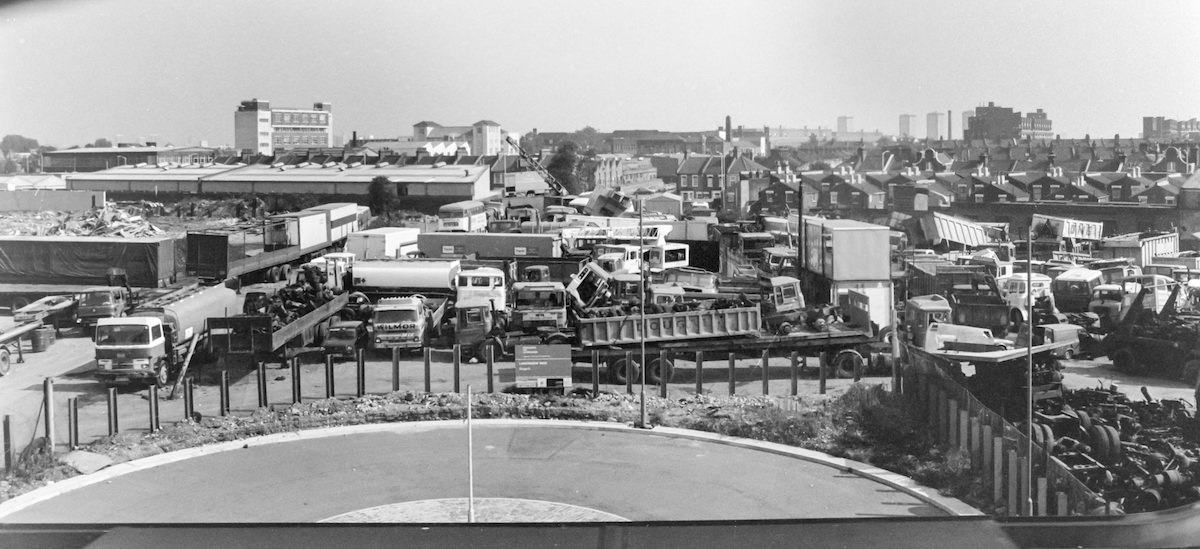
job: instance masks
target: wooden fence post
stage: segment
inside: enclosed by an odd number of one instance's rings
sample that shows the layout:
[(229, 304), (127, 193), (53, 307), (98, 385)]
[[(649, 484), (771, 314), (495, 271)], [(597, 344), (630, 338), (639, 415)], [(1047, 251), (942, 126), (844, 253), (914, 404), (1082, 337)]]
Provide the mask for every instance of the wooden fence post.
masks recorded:
[(1020, 496), (1020, 487), (1018, 486), (1020, 477), (1020, 461), (1016, 450), (1008, 450), (1006, 455), (1007, 487), (1007, 500), (1008, 516), (1013, 517), (1020, 516), (1020, 511), (1022, 500)]

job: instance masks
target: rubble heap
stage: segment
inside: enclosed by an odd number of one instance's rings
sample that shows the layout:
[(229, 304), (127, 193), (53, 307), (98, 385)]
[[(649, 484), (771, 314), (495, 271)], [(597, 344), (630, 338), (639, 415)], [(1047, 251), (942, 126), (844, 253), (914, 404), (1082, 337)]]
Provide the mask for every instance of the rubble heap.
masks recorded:
[(116, 236), (129, 238), (159, 235), (164, 231), (150, 222), (144, 217), (112, 203), (106, 203), (104, 207), (78, 213), (47, 211), (30, 214), (6, 216), (0, 223), (0, 234), (15, 236)]

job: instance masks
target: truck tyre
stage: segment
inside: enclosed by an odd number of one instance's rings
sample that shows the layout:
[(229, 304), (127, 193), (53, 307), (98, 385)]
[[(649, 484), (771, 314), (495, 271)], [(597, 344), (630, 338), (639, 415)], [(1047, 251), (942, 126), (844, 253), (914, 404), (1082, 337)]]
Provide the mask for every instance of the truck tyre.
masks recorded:
[(0, 346), (0, 377), (7, 375), (11, 369), (11, 358), (10, 353), (7, 347)]
[(1131, 351), (1127, 348), (1122, 348), (1115, 351), (1110, 357), (1114, 368), (1119, 372), (1131, 374), (1137, 373), (1138, 369), (1138, 365), (1136, 359)]
[(1187, 360), (1182, 367), (1181, 380), (1190, 385), (1196, 385), (1199, 377), (1200, 377), (1200, 358), (1193, 357)]
[(502, 343), (494, 338), (490, 338), (478, 343), (475, 350), (475, 355), (480, 363), (486, 363), (487, 357), (489, 346), (492, 350), (493, 362), (503, 360), (504, 354), (504, 348)]
[(267, 282), (272, 283), (276, 283), (280, 281), (280, 268), (277, 266), (269, 268), (266, 272), (265, 277)]
[(297, 273), (290, 264), (285, 264), (280, 267), (280, 279), (290, 285), (294, 284), (296, 282), (298, 274)]
[(782, 322), (777, 329), (777, 333), (784, 336), (788, 335), (792, 332), (793, 326), (788, 322)]
[(638, 377), (638, 365), (636, 360), (628, 362), (622, 357), (609, 362), (608, 369), (610, 380), (613, 384), (626, 384), (628, 379), (634, 379)]
[(560, 333), (555, 333), (549, 335), (546, 339), (546, 344), (565, 344), (569, 343), (569, 338), (567, 335)]
[(664, 381), (668, 383), (673, 379), (674, 371), (674, 365), (672, 360), (666, 359), (654, 358), (649, 362), (646, 374), (647, 381), (652, 384), (662, 384)]
[(1109, 462), (1109, 453), (1110, 439), (1107, 432), (1102, 425), (1093, 425), (1089, 430), (1094, 456), (1099, 462)]
[(851, 350), (845, 350), (838, 353), (832, 363), (832, 372), (836, 378), (855, 378), (861, 375), (863, 369), (864, 361), (861, 355), (855, 351)]
[(154, 382), (157, 387), (162, 388), (168, 385), (169, 379), (169, 373), (167, 365), (164, 361), (160, 361), (155, 364), (155, 377)]

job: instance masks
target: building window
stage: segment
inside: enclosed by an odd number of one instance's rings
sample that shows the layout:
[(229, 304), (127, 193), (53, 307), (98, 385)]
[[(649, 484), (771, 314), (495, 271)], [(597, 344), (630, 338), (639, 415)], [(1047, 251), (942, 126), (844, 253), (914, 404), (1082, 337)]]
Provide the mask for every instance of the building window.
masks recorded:
[(838, 192), (834, 191), (830, 191), (832, 192), (829, 192), (829, 201), (830, 205), (834, 205), (838, 204)]
[(1175, 197), (1173, 196), (1166, 196), (1164, 199), (1166, 204), (1170, 205), (1174, 205), (1175, 203)]
[(1002, 194), (998, 196), (998, 202), (1007, 202), (1008, 200), (1008, 196), (1004, 194)]
[(687, 201), (691, 201), (694, 200), (694, 192), (692, 191), (683, 191), (683, 199)]
[(1139, 203), (1144, 204), (1148, 203), (1148, 197), (1145, 195), (1140, 195), (1136, 198), (1138, 198)]

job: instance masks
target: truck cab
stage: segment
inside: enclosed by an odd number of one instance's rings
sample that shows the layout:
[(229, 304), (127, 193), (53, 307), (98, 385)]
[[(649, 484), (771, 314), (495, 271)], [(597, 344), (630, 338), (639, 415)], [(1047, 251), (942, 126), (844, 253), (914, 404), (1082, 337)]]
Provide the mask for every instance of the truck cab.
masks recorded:
[(340, 291), (347, 288), (348, 273), (352, 272), (356, 254), (348, 252), (336, 252), (317, 257), (305, 265), (309, 266), (326, 275), (324, 286), (334, 291)]
[(796, 248), (779, 246), (772, 246), (763, 249), (764, 256), (761, 265), (761, 269), (773, 276), (777, 276), (787, 273), (794, 273), (798, 253)]
[(580, 271), (567, 286), (567, 292), (575, 301), (576, 308), (584, 309), (605, 304), (612, 298), (612, 292), (610, 285), (613, 276), (594, 262), (585, 263)]
[(1096, 287), (1104, 283), (1101, 271), (1079, 267), (1069, 269), (1054, 278), (1051, 287), (1056, 307), (1063, 312), (1086, 312)]
[(1041, 300), (1050, 299), (1052, 279), (1048, 276), (1038, 273), (1019, 273), (997, 279), (997, 284), (1001, 290), (1009, 310), (1010, 321), (1015, 325), (1019, 325), (1027, 321), (1030, 315), (1026, 305), (1031, 299), (1035, 306)]
[(97, 287), (86, 289), (81, 293), (75, 322), (87, 331), (91, 331), (95, 326), (98, 320), (102, 318), (113, 318), (123, 316), (133, 308), (133, 298), (129, 287)]
[(526, 333), (532, 333), (542, 328), (552, 328), (556, 330), (567, 329), (566, 290), (560, 282), (543, 281), (545, 282), (518, 282), (513, 284), (513, 328)]
[(908, 341), (914, 345), (922, 348), (926, 348), (926, 337), (929, 331), (929, 327), (935, 323), (949, 323), (952, 315), (952, 308), (948, 300), (940, 295), (930, 295), (916, 296), (906, 301), (904, 309), (903, 325)]
[(610, 274), (639, 272), (641, 267), (640, 250), (638, 245), (612, 244), (605, 243), (596, 245), (593, 251), (596, 263)]
[(372, 349), (390, 349), (395, 348), (408, 349), (419, 348), (426, 345), (433, 330), (433, 321), (422, 296), (382, 298), (378, 300), (372, 313), (369, 338)]
[(147, 316), (118, 318), (101, 318), (97, 320), (95, 332), (95, 343), (97, 366), (96, 377), (106, 384), (141, 383), (154, 383), (160, 386), (166, 385), (168, 372), (166, 365), (173, 348), (161, 319)]
[[(763, 288), (763, 297), (761, 302), (763, 319), (767, 326), (784, 335), (790, 333), (792, 329), (801, 323), (808, 321), (808, 313), (798, 278), (787, 276), (775, 276), (768, 279), (768, 286)], [(816, 327), (820, 329), (826, 326), (829, 322), (823, 316), (819, 319), (813, 319)]]
[(687, 243), (667, 242), (662, 245), (647, 248), (644, 259), (649, 263), (651, 273), (657, 273), (670, 268), (688, 267), (690, 263), (690, 247)]

